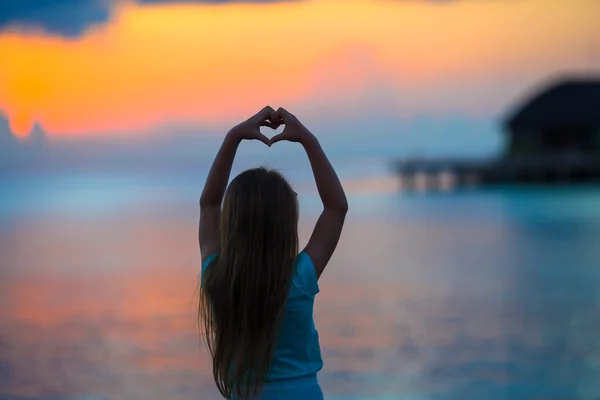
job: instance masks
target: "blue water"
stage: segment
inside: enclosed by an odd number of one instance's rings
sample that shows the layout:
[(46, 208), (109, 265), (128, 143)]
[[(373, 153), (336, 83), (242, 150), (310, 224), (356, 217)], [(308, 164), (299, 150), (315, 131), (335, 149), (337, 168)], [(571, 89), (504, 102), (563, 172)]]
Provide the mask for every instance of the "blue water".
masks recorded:
[[(381, 163), (369, 161), (337, 163), (349, 194), (350, 213), (338, 250), (321, 279), (315, 314), (325, 365), (319, 377), (327, 399), (600, 399), (600, 349), (597, 338), (600, 322), (600, 188), (473, 190), (442, 194), (399, 194)], [(54, 172), (1, 179), (0, 193), (0, 399), (219, 399), (213, 384), (207, 352), (199, 347), (194, 315), (194, 296), (200, 257), (196, 243), (197, 201), (206, 170), (197, 173), (161, 174), (90, 172)], [(302, 208), (301, 239), (305, 241), (318, 214), (318, 199), (305, 166), (284, 168), (299, 193)]]

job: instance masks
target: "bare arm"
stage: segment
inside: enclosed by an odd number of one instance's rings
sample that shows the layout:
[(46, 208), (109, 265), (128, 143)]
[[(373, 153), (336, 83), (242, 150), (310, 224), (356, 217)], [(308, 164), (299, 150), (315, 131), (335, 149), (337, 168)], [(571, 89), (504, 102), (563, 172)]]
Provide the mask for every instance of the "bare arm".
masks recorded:
[(282, 133), (271, 139), (271, 143), (283, 140), (298, 142), (303, 146), (309, 159), (317, 187), (324, 209), (317, 221), (315, 227), (307, 245), (304, 250), (310, 257), (314, 263), (317, 276), (319, 278), (337, 247), (348, 209), (348, 203), (342, 186), (336, 173), (315, 136), (307, 129), (292, 115), (285, 110), (280, 108), (277, 112), (276, 118), (281, 118), (281, 122), (285, 123), (286, 127)]
[(273, 122), (274, 110), (270, 107), (265, 107), (261, 112), (233, 128), (228, 132), (217, 154), (209, 172), (200, 200), (199, 240), (203, 263), (211, 255), (219, 251), (220, 236), (219, 225), (221, 205), (227, 186), (235, 156), (240, 142), (245, 139), (254, 139), (259, 140), (270, 146), (269, 139), (260, 133), (260, 126), (276, 126)]
[(324, 209), (317, 221), (313, 232), (305, 249), (306, 253), (311, 257), (315, 266), (317, 278), (319, 278), (337, 247), (348, 209), (348, 203), (342, 186), (336, 173), (316, 138), (310, 134), (302, 143), (309, 159), (314, 176), (319, 195), (323, 204)]
[(200, 200), (199, 242), (203, 261), (212, 254), (218, 252), (219, 248), (219, 224), (222, 200), (227, 186), (232, 166), (240, 141), (240, 139), (228, 133), (224, 140), (209, 172)]

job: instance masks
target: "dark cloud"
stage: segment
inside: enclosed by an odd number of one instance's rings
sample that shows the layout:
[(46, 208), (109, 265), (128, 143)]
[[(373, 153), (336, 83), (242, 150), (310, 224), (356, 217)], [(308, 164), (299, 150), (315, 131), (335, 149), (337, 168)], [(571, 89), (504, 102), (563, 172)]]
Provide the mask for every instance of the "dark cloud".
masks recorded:
[(47, 33), (57, 35), (69, 37), (76, 37), (81, 35), (90, 27), (94, 25), (107, 22), (110, 17), (110, 13), (113, 3), (108, 0), (1, 0), (0, 5), (0, 30), (11, 28), (30, 30), (41, 30)]
[[(0, 0), (0, 31), (8, 29), (33, 30), (40, 30), (48, 34), (69, 37), (77, 37), (82, 35), (92, 26), (105, 23), (110, 20), (112, 9), (118, 0)], [(141, 4), (178, 3), (211, 3), (215, 4), (236, 3), (267, 3), (278, 2), (282, 0), (135, 0)]]

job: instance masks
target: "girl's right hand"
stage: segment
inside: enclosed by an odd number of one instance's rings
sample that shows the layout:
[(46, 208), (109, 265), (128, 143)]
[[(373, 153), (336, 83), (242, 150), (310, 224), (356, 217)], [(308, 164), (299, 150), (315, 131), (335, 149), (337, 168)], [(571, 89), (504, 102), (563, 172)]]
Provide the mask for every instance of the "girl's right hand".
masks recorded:
[(273, 129), (277, 129), (280, 125), (277, 121), (275, 111), (272, 107), (267, 106), (259, 112), (245, 121), (237, 125), (230, 130), (228, 134), (238, 140), (259, 140), (270, 147), (271, 144), (268, 138), (259, 131), (262, 126), (267, 126)]
[(285, 141), (301, 143), (307, 139), (313, 137), (312, 133), (293, 115), (283, 108), (279, 108), (275, 113), (274, 118), (277, 125), (285, 125), (283, 132), (275, 136), (270, 139), (270, 145), (280, 141)]

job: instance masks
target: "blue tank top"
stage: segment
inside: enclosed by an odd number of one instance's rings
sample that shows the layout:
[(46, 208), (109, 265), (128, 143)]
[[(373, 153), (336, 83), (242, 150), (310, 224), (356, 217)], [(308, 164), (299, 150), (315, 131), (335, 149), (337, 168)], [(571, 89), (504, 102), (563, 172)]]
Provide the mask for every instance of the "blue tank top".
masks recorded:
[[(267, 375), (267, 382), (270, 382), (307, 377), (315, 377), (317, 373), (323, 366), (318, 335), (313, 318), (314, 299), (319, 290), (315, 268), (311, 258), (303, 251), (297, 256), (297, 266), (289, 293), (278, 343), (274, 353), (274, 357)], [(214, 254), (207, 258), (202, 267), (202, 274), (218, 255)]]

